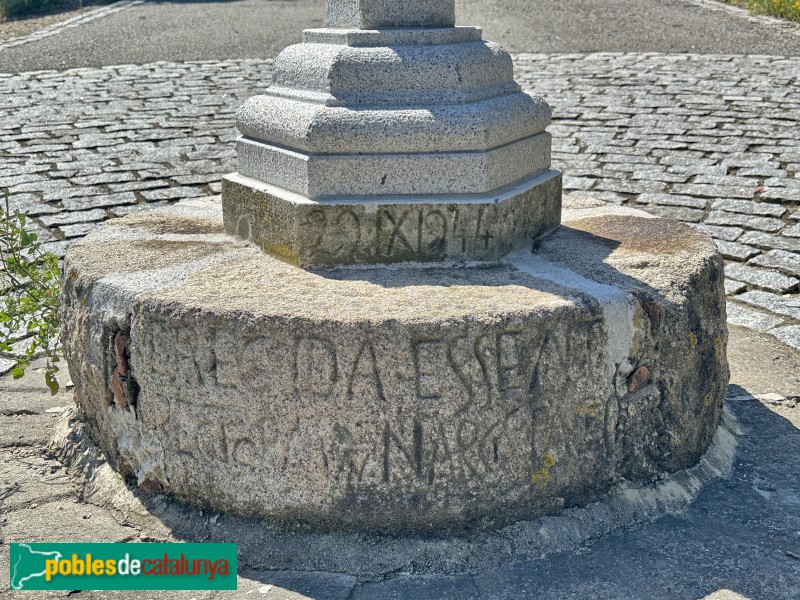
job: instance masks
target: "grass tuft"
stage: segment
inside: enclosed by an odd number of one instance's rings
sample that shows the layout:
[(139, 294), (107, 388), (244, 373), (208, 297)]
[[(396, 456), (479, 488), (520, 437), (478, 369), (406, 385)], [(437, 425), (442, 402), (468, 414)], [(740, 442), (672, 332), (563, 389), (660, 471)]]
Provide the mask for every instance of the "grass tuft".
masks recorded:
[(751, 12), (773, 16), (789, 20), (800, 21), (800, 0), (747, 0), (748, 6)]

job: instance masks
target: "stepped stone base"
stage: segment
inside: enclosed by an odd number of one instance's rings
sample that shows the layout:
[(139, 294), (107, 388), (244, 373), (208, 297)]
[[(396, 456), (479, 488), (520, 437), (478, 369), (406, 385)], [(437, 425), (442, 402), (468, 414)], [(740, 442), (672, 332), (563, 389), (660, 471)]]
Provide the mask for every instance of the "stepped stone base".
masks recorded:
[(530, 249), (517, 250), (493, 266), (446, 268), (433, 264), (303, 270), (276, 259), (224, 232), (219, 201), (192, 201), (111, 222), (70, 248), (64, 264), (63, 324), (70, 371), (87, 428), (114, 467), (137, 478), (143, 490), (165, 492), (200, 506), (283, 521), (301, 521), (323, 529), (423, 530), (466, 526), (492, 526), (591, 502), (621, 479), (644, 483), (695, 464), (714, 436), (728, 379), (722, 261), (708, 236), (683, 224), (585, 199), (565, 204), (563, 224)]
[(385, 197), (377, 199), (337, 198), (315, 201), (237, 173), (222, 179), (225, 230), (255, 244), (265, 251), (288, 262), (302, 266), (327, 266), (351, 264), (444, 261), (496, 261), (513, 249), (531, 245), (537, 238), (558, 226), (561, 216), (561, 174), (556, 171), (548, 171), (492, 195), (459, 195), (408, 197)]

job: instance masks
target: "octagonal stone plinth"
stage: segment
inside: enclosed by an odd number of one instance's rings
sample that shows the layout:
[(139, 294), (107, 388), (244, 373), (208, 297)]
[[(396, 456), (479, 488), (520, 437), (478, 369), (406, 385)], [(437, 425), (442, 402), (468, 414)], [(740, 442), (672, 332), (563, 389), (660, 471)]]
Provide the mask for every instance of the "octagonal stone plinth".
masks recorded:
[(280, 259), (302, 267), (422, 261), (497, 261), (515, 248), (530, 246), (533, 241), (559, 224), (561, 216), (561, 173), (550, 171), (491, 195), (424, 197), (386, 197), (379, 199), (332, 198), (325, 201), (314, 201), (271, 185), (235, 173), (222, 179), (225, 229)]
[(219, 201), (193, 201), (108, 223), (71, 247), (65, 260), (63, 306), (64, 340), (77, 399), (91, 434), (113, 465), (148, 491), (163, 491), (202, 507), (331, 529), (418, 530), (501, 524), (591, 502), (621, 478), (644, 483), (695, 464), (714, 436), (728, 379), (722, 263), (710, 238), (687, 225), (587, 200), (565, 204), (563, 225), (540, 240), (534, 250), (516, 250), (498, 264), (459, 268), (438, 265), (303, 270), (274, 258), (224, 232)]
[(222, 191), (225, 231), (252, 241), (266, 252), (303, 267), (403, 262), (490, 261), (528, 245), (560, 223), (561, 176), (551, 166), (550, 108), (543, 98), (524, 92), (514, 80), (512, 57), (499, 45), (484, 40), (478, 27), (455, 27), (454, 0), (328, 0), (326, 28), (305, 30), (302, 43), (285, 48), (274, 61), (271, 84), (261, 95), (250, 98), (237, 111), (237, 172), (224, 179)]

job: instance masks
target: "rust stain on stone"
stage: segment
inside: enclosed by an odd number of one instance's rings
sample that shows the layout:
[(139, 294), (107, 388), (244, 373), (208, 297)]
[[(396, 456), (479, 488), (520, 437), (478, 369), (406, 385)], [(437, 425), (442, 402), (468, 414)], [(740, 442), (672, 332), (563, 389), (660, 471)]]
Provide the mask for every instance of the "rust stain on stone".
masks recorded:
[(128, 408), (128, 403), (123, 386), (121, 381), (119, 372), (115, 370), (112, 376), (111, 383), (111, 389), (113, 393), (115, 402), (119, 408), (124, 409)]
[(631, 374), (628, 379), (628, 392), (635, 392), (645, 387), (650, 382), (650, 371), (648, 367), (643, 365)]
[(591, 234), (600, 238), (599, 242), (614, 246), (623, 251), (643, 252), (658, 255), (668, 255), (683, 252), (691, 252), (700, 246), (709, 243), (704, 235), (683, 223), (668, 219), (656, 219), (632, 216), (608, 215), (568, 221), (566, 227)]
[(163, 487), (160, 482), (149, 478), (147, 478), (139, 484), (139, 488), (144, 492), (150, 494), (158, 494), (163, 492)]
[(114, 352), (117, 368), (117, 372), (121, 375), (127, 375), (128, 371), (128, 352), (127, 348), (128, 342), (128, 336), (122, 331), (118, 331), (114, 339)]

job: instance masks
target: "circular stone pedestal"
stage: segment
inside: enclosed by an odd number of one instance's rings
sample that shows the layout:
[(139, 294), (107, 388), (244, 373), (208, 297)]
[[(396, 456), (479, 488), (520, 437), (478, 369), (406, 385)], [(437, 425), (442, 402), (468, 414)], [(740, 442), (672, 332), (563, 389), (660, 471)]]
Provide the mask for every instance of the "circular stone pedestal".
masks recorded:
[(220, 204), (215, 200), (192, 201), (111, 222), (70, 248), (66, 259), (63, 317), (67, 355), (78, 401), (92, 437), (122, 474), (134, 475), (145, 491), (163, 491), (200, 506), (283, 521), (302, 521), (324, 529), (413, 530), (500, 524), (590, 502), (622, 478), (643, 483), (695, 464), (714, 436), (728, 379), (722, 261), (708, 236), (683, 224), (585, 199), (566, 201), (562, 226), (541, 240), (533, 252), (519, 250), (493, 265), (412, 265), (305, 270), (283, 263), (224, 233)]

